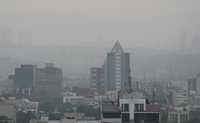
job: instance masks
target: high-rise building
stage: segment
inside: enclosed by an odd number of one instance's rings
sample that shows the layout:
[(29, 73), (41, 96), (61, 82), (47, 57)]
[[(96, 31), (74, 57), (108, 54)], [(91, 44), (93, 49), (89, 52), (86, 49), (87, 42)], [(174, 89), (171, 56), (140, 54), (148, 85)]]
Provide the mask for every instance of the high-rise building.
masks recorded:
[(34, 65), (21, 65), (21, 67), (19, 68), (15, 68), (15, 74), (13, 78), (14, 79), (14, 83), (16, 95), (21, 96), (31, 96), (32, 94), (35, 81), (35, 72), (37, 67)]
[(57, 97), (61, 96), (62, 88), (62, 77), (63, 79), (62, 70), (59, 68), (53, 66), (55, 65), (51, 64), (45, 64), (47, 65), (43, 68), (39, 68), (36, 70), (36, 74), (34, 92), (35, 96), (40, 97)]
[(35, 65), (21, 65), (21, 67), (15, 69), (15, 75), (13, 76), (15, 88), (15, 91), (17, 96), (26, 97), (32, 97), (32, 96), (36, 97), (40, 97), (47, 96), (54, 97), (61, 96), (62, 86), (62, 70), (59, 68), (53, 66), (53, 64), (47, 64), (46, 67), (42, 68), (39, 68)]
[(188, 83), (188, 95), (195, 95), (197, 91), (197, 80), (194, 78), (190, 78), (192, 79), (189, 79), (187, 83)]
[(196, 80), (196, 87), (197, 93), (196, 91), (197, 95), (200, 95), (200, 72), (198, 75), (197, 73)]
[(103, 66), (104, 72), (104, 81), (106, 90), (126, 90), (131, 88), (131, 84), (130, 67), (130, 54), (125, 52), (124, 51), (121, 46), (119, 41), (117, 41), (111, 51), (107, 55), (107, 57)]
[(103, 92), (103, 83), (104, 85), (103, 80), (103, 69), (102, 68), (94, 67), (90, 69), (90, 87), (93, 88), (97, 89), (98, 92)]
[(188, 80), (188, 94), (191, 95), (200, 95), (200, 73), (198, 74), (194, 77)]

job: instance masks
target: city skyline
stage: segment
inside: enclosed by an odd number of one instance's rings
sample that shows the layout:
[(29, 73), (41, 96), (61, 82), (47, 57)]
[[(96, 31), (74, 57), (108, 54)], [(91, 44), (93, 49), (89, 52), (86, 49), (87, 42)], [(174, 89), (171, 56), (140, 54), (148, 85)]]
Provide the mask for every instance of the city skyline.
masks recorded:
[(4, 0), (0, 0), (0, 123), (200, 123), (200, 6), (200, 0)]

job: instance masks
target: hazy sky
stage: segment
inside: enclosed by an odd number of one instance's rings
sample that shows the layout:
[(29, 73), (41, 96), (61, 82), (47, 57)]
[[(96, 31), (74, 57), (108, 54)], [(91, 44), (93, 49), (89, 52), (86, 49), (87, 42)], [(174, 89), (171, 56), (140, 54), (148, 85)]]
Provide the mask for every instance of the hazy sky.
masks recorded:
[[(72, 45), (101, 46), (112, 45), (114, 40), (121, 40), (122, 45), (129, 48), (136, 47), (159, 48), (178, 48), (187, 44), (191, 44), (190, 39), (193, 34), (198, 34), (200, 30), (200, 0), (0, 0), (0, 32), (6, 30), (10, 33), (13, 42), (22, 44), (45, 45), (51, 45), (53, 44), (70, 46)], [(186, 39), (186, 43), (180, 43), (184, 36)]]

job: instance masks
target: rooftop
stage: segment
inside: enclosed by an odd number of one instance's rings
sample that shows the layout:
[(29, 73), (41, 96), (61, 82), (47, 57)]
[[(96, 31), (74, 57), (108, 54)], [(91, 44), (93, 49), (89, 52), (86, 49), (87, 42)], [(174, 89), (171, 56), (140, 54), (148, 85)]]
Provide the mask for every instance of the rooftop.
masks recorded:
[(133, 92), (129, 94), (126, 94), (122, 95), (122, 99), (145, 99), (145, 97), (143, 93), (139, 92)]
[(119, 41), (117, 40), (114, 46), (115, 47), (113, 47), (111, 52), (113, 53), (118, 52), (118, 51), (123, 52), (123, 49)]
[(146, 112), (160, 112), (161, 110), (161, 106), (158, 104), (150, 104), (148, 105), (147, 105), (145, 113)]
[(105, 101), (102, 105), (102, 112), (108, 112), (119, 113), (120, 111), (120, 110), (117, 105), (112, 102), (106, 102), (105, 104)]

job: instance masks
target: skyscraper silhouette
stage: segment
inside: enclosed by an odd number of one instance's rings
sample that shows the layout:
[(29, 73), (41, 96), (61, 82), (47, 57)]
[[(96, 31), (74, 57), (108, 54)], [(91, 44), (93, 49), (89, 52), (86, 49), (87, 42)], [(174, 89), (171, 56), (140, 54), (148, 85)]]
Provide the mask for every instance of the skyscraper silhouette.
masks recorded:
[(125, 90), (130, 89), (131, 85), (130, 68), (130, 54), (125, 52), (121, 46), (119, 41), (116, 41), (115, 45), (114, 46), (111, 51), (112, 52), (107, 53), (107, 57), (103, 66), (104, 70), (104, 78), (105, 86), (106, 90)]

